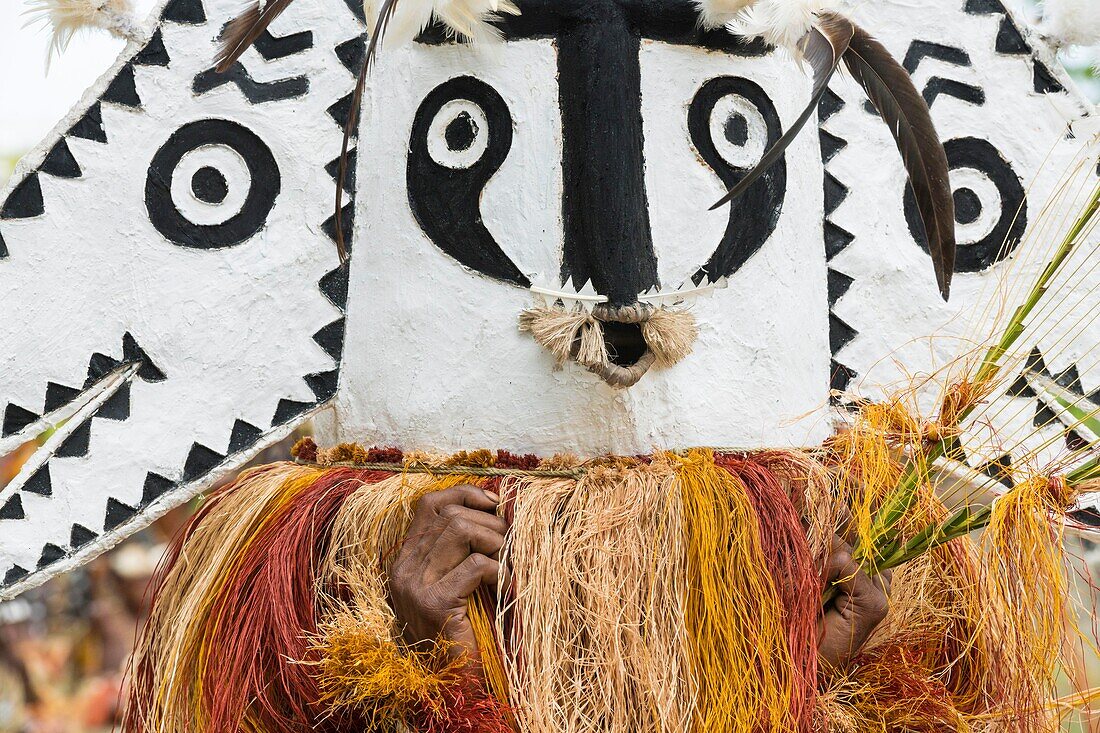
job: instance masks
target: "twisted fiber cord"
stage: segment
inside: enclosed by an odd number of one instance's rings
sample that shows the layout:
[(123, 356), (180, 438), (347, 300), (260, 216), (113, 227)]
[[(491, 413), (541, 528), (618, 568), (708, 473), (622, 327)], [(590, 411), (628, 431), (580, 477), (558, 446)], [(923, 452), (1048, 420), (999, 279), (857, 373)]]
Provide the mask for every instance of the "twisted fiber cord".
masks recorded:
[(191, 730), (206, 730), (207, 719), (199, 703), (201, 696), (201, 673), (206, 659), (210, 614), (219, 595), (240, 564), (242, 548), (246, 548), (255, 534), (301, 490), (313, 482), (321, 471), (285, 463), (272, 465), (242, 475), (237, 481), (213, 495), (177, 536), (152, 585), (150, 618), (140, 634), (131, 663), (131, 684), (123, 722), (123, 730), (174, 733)]
[(498, 611), (497, 624), (507, 650), (505, 663), (520, 730), (536, 733), (638, 733), (688, 730), (695, 696), (692, 674), (688, 664), (684, 609), (686, 595), (679, 495), (672, 465), (656, 460), (653, 465), (594, 467), (580, 480), (519, 477), (506, 487), (507, 505), (515, 520), (501, 557), (513, 574), (506, 601)]

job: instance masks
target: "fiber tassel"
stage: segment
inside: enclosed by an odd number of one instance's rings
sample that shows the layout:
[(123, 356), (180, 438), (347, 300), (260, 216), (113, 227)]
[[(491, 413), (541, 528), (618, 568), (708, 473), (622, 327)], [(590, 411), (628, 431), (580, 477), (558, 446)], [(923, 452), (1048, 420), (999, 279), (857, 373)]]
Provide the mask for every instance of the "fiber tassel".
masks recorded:
[(145, 34), (129, 0), (28, 0), (28, 8), (23, 14), (29, 17), (24, 27), (37, 23), (53, 29), (47, 53), (47, 71), (53, 58), (64, 52), (75, 35), (82, 30), (93, 28), (105, 30), (124, 40), (140, 42), (144, 40)]
[(800, 696), (795, 687), (803, 682), (795, 670), (783, 623), (784, 611), (759, 538), (759, 521), (744, 484), (734, 475), (716, 467), (713, 453), (696, 449), (680, 460), (676, 472), (682, 495), (688, 586), (685, 620), (697, 693), (696, 711), (690, 730), (700, 733), (789, 731), (797, 725), (791, 703)]
[(808, 731), (812, 726), (817, 678), (817, 622), (820, 614), (821, 576), (813, 561), (799, 515), (786, 491), (774, 474), (752, 457), (744, 458), (722, 457), (715, 464), (728, 471), (744, 485), (755, 510), (761, 546), (775, 591), (780, 600), (793, 674), (790, 703), (790, 716), (800, 731)]
[(649, 318), (642, 323), (642, 332), (646, 343), (656, 356), (656, 365), (660, 367), (672, 366), (689, 355), (698, 336), (698, 328), (694, 315), (687, 311), (675, 311), (659, 308), (651, 312)]
[(538, 343), (552, 353), (559, 364), (563, 364), (575, 355), (576, 360), (583, 366), (590, 367), (606, 363), (608, 358), (601, 325), (588, 311), (582, 309), (572, 310), (554, 307), (530, 309), (521, 314), (519, 324), (520, 330), (531, 334)]

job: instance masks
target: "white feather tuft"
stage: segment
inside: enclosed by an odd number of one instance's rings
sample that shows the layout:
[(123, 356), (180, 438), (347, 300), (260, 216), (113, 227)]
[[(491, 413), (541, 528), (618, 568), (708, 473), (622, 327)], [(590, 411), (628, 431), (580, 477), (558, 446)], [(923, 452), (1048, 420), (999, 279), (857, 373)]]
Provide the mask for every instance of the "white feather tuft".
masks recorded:
[(731, 30), (748, 38), (761, 38), (770, 45), (785, 49), (797, 55), (797, 44), (814, 24), (817, 13), (834, 10), (839, 6), (838, 0), (757, 0), (751, 6), (744, 9), (731, 24)]
[[(395, 48), (408, 44), (427, 28), (434, 19), (444, 24), (453, 36), (474, 43), (485, 43), (499, 40), (500, 32), (492, 23), (501, 14), (520, 15), (520, 9), (510, 0), (402, 0), (397, 7), (387, 29), (383, 45), (388, 48)], [(369, 18), (377, 18), (381, 3), (376, 0), (367, 0), (366, 7)]]
[(23, 27), (38, 24), (52, 28), (52, 36), (47, 53), (47, 70), (53, 57), (64, 52), (74, 36), (82, 30), (96, 28), (105, 30), (125, 40), (141, 41), (145, 38), (140, 22), (136, 19), (130, 0), (28, 0), (28, 7), (24, 14), (28, 18)]
[(1060, 45), (1074, 45), (1087, 46), (1100, 44), (1100, 4), (1095, 0), (1043, 0), (1043, 19), (1041, 29), (1046, 36)]
[(709, 29), (715, 29), (726, 25), (733, 21), (739, 13), (746, 9), (755, 0), (695, 0), (695, 4), (699, 13), (702, 27)]

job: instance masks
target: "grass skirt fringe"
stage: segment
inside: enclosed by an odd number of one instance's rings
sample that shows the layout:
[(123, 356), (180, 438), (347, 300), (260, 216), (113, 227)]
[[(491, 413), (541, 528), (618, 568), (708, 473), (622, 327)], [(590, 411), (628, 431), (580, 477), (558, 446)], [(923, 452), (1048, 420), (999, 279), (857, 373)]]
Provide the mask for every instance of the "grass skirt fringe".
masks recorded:
[[(824, 469), (807, 455), (775, 452), (734, 456), (702, 451), (586, 462), (474, 452), (442, 461), (350, 446), (321, 451), (308, 444), (298, 451), (307, 460), (372, 462), (373, 467), (277, 464), (250, 471), (210, 498), (175, 540), (154, 583), (152, 613), (135, 653), (124, 730), (136, 732), (265, 733), (353, 730), (446, 733), (618, 733), (998, 730), (1011, 718), (1015, 730), (1043, 730), (1040, 717), (1005, 698), (1004, 688), (1026, 687), (1004, 665), (1019, 664), (1019, 646), (1006, 646), (1017, 623), (1007, 588), (993, 602), (979, 591), (983, 553), (964, 540), (946, 545), (898, 572), (891, 615), (850, 669), (828, 676), (817, 669), (817, 630), (826, 547), (846, 510)], [(433, 650), (406, 649), (387, 597), (387, 574), (421, 496), (462, 483), (474, 483), (502, 495), (501, 511), (512, 523), (502, 554), (502, 587), (478, 594), (470, 609), (482, 657), (475, 668), (455, 658), (441, 641)]]

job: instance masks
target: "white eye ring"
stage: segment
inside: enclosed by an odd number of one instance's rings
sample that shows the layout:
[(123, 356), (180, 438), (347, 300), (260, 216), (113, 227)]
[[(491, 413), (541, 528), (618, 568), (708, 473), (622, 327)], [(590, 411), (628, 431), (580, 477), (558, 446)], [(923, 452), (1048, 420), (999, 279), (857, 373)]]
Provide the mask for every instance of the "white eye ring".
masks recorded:
[(440, 165), (453, 169), (467, 169), (477, 163), (483, 156), (488, 148), (489, 138), (488, 121), (484, 110), (473, 101), (464, 99), (455, 99), (444, 104), (436, 114), (429, 127), (427, 143), (428, 151), (433, 160)]
[(983, 171), (969, 167), (951, 169), (950, 175), (953, 191), (967, 190), (975, 196), (981, 207), (976, 219), (963, 223), (956, 221), (956, 228), (958, 244), (964, 246), (977, 243), (989, 236), (997, 226), (1002, 215), (1002, 197), (995, 183)]
[[(207, 144), (190, 151), (183, 156), (172, 175), (171, 188), (171, 198), (180, 213), (193, 224), (203, 226), (221, 225), (241, 212), (252, 184), (248, 165), (238, 152), (225, 145)], [(209, 167), (218, 173), (226, 184), (227, 191), (222, 200), (211, 203), (200, 199), (192, 190), (193, 177), (201, 170)]]
[(755, 104), (741, 95), (731, 93), (719, 99), (714, 105), (709, 117), (709, 130), (712, 142), (719, 155), (732, 167), (740, 169), (750, 169), (760, 161), (766, 151), (768, 136), (767, 122)]

